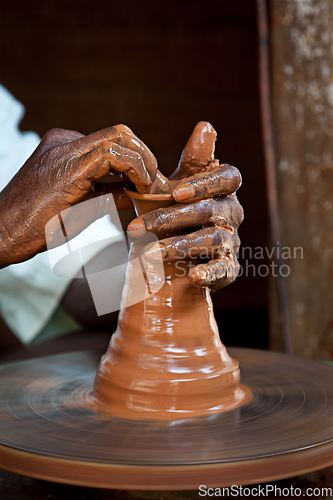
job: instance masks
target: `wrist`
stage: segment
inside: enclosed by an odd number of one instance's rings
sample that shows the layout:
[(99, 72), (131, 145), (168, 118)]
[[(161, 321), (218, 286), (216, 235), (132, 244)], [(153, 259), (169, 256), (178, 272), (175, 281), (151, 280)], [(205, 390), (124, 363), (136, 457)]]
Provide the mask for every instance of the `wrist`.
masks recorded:
[(6, 267), (12, 263), (11, 253), (13, 246), (13, 242), (14, 244), (13, 238), (8, 231), (6, 226), (7, 214), (6, 205), (4, 201), (4, 195), (6, 188), (0, 195), (0, 268)]
[(3, 242), (3, 240), (1, 236), (0, 237), (0, 269), (4, 268), (14, 263), (14, 261), (10, 253)]
[(14, 249), (16, 245), (15, 244), (12, 237), (11, 237), (3, 223), (4, 222), (0, 222), (0, 268), (3, 268), (18, 261), (15, 259), (15, 253)]
[(11, 200), (8, 201), (4, 195), (4, 190), (0, 196), (0, 268), (3, 268), (15, 263), (28, 259), (24, 254), (26, 253), (23, 245), (20, 245), (17, 234), (13, 230), (17, 219), (16, 214), (8, 208), (12, 206)]

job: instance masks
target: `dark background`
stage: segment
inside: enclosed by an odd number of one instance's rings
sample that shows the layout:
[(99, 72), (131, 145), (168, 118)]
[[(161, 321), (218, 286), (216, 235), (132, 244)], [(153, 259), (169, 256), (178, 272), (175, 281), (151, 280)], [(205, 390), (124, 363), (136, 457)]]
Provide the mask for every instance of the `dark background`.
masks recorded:
[[(42, 136), (50, 128), (59, 127), (77, 130), (85, 134), (119, 123), (125, 123), (145, 142), (158, 158), (161, 171), (168, 175), (176, 168), (182, 149), (195, 125), (200, 120), (210, 121), (218, 133), (216, 157), (239, 168), (243, 177), (243, 185), (238, 194), (245, 211), (245, 220), (239, 231), (243, 247), (267, 247), (268, 222), (265, 179), (260, 124), (256, 11), (254, 0), (229, 0), (169, 1), (151, 0), (117, 1), (1, 0), (0, 80), (26, 108), (26, 114), (21, 124), (21, 130), (34, 130)], [(258, 276), (258, 266), (268, 262), (259, 260), (248, 276), (240, 276), (234, 284), (212, 295), (222, 340), (228, 345), (266, 347), (268, 342), (267, 311), (267, 278)]]

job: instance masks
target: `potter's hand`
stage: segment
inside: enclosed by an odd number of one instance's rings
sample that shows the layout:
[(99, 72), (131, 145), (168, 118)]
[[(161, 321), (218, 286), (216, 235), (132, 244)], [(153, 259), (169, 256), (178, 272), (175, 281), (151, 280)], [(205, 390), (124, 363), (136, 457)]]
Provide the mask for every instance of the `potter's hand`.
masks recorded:
[[(190, 234), (169, 237), (159, 241), (160, 254), (156, 246), (145, 251), (145, 258), (150, 262), (162, 255), (164, 260), (181, 260), (187, 257), (194, 259), (199, 256), (209, 261), (190, 268), (188, 277), (192, 285), (199, 287), (209, 287), (213, 290), (226, 286), (236, 279), (239, 269), (237, 254), (240, 243), (237, 230), (243, 219), (243, 210), (235, 194), (224, 197), (212, 198), (189, 204), (180, 204), (150, 212), (133, 221), (135, 234), (139, 235), (140, 223), (145, 225), (140, 228), (154, 233), (159, 236), (193, 227), (206, 226)], [(129, 229), (131, 235), (131, 222)]]
[(215, 144), (217, 136), (216, 132), (210, 123), (206, 122), (199, 122), (194, 129), (183, 151), (177, 168), (173, 174), (168, 179), (161, 174), (158, 170), (155, 181), (149, 188), (149, 193), (172, 193), (175, 200), (180, 203), (192, 202), (200, 199), (209, 198), (216, 195), (227, 194), (234, 192), (240, 187), (242, 179), (238, 169), (228, 164), (220, 164), (218, 160), (214, 158)]
[[(45, 249), (45, 226), (54, 216), (78, 203), (108, 192), (113, 193), (118, 208), (123, 208), (130, 203), (119, 184), (93, 184), (108, 173), (126, 174), (140, 192), (146, 191), (155, 179), (157, 164), (155, 157), (143, 143), (125, 125), (118, 125), (86, 136), (77, 132), (60, 129), (53, 129), (45, 135), (36, 150), (0, 195), (0, 267), (26, 260)], [(79, 220), (72, 220), (70, 225), (66, 224), (66, 229), (70, 226), (73, 232), (68, 237), (74, 237), (95, 219), (104, 215), (102, 202), (97, 214), (88, 213)]]
[[(180, 180), (172, 193), (175, 200), (181, 203), (167, 208), (157, 210), (136, 219), (129, 225), (128, 229), (133, 236), (141, 234), (146, 231), (150, 231), (161, 237), (165, 234), (172, 233), (192, 227), (204, 226), (204, 228), (183, 236), (170, 237), (159, 241), (164, 260), (177, 260), (186, 257), (194, 258), (199, 256), (210, 259), (208, 263), (199, 264), (191, 268), (189, 272), (189, 280), (194, 286), (203, 287), (209, 287), (213, 290), (223, 287), (234, 281), (237, 276), (239, 269), (237, 254), (240, 243), (237, 231), (243, 219), (243, 210), (234, 193), (241, 185), (241, 175), (235, 167), (227, 164), (220, 165), (218, 160), (214, 159), (216, 132), (208, 122), (199, 122), (184, 149), (177, 169), (169, 180)], [(147, 252), (147, 258), (153, 258), (152, 252)]]
[(241, 183), (241, 177), (238, 170), (234, 167), (227, 165), (227, 170), (224, 164), (219, 166), (219, 160), (214, 158), (215, 144), (217, 136), (216, 132), (210, 123), (201, 121), (196, 125), (183, 151), (177, 168), (174, 173), (170, 176), (170, 180), (180, 180), (176, 188), (172, 193), (177, 202), (184, 202), (193, 201), (196, 199), (210, 197), (217, 194), (228, 194), (238, 189)]

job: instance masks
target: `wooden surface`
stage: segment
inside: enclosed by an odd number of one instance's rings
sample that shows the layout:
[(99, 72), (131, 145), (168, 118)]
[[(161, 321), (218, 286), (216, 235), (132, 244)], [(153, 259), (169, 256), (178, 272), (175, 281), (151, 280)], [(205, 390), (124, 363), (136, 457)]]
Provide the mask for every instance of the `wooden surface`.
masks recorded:
[[(199, 494), (198, 490), (172, 491), (112, 490), (108, 489), (90, 488), (56, 483), (30, 478), (2, 470), (0, 470), (0, 499), (5, 500), (101, 500), (196, 500), (202, 498)], [(301, 488), (302, 492), (305, 492), (307, 488), (332, 488), (333, 482), (333, 467), (323, 470), (289, 479), (273, 482), (268, 484), (281, 489), (286, 488)], [(269, 493), (265, 498), (274, 499), (279, 498), (277, 495)], [(282, 498), (289, 500), (294, 500), (295, 496), (284, 495)], [(228, 495), (227, 491), (223, 498), (228, 499), (235, 498), (235, 495)], [(251, 485), (251, 487), (265, 487), (267, 483), (263, 483), (260, 485)], [(315, 497), (320, 500), (326, 498), (326, 495), (320, 495)], [(256, 500), (259, 496), (247, 496), (247, 498)]]
[[(286, 247), (283, 263), (289, 266), (290, 274), (286, 277), (294, 353), (301, 356), (322, 359), (333, 359), (333, 215), (333, 105), (332, 96), (333, 74), (332, 36), (333, 30), (333, 3), (329, 0), (312, 0), (308, 2), (297, 2), (286, 0), (272, 0), (271, 5), (271, 50), (273, 107), (275, 134), (274, 141), (276, 150), (282, 239), (280, 243), (281, 250)], [(276, 349), (280, 346), (278, 307), (273, 299), (272, 310), (272, 347)], [(272, 281), (272, 291), (276, 287)]]

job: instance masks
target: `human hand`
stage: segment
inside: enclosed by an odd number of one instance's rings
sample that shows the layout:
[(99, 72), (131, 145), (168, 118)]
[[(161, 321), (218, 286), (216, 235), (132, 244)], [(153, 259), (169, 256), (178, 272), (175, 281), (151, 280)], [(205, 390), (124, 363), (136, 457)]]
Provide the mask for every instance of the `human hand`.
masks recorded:
[(154, 259), (155, 254), (162, 255), (164, 260), (177, 260), (185, 257), (210, 256), (209, 262), (200, 264), (191, 268), (188, 276), (191, 283), (198, 287), (209, 287), (213, 290), (223, 287), (235, 280), (239, 271), (239, 265), (237, 255), (240, 243), (238, 235), (238, 228), (243, 219), (243, 210), (234, 192), (241, 186), (241, 177), (239, 171), (234, 167), (226, 164), (220, 165), (218, 160), (214, 159), (216, 133), (212, 126), (205, 122), (200, 122), (196, 127), (183, 151), (178, 168), (169, 179), (181, 179), (172, 192), (174, 199), (181, 203), (165, 208), (156, 210), (135, 219), (128, 227), (130, 236), (141, 235), (146, 231), (151, 231), (160, 237), (193, 227), (203, 226), (192, 233), (179, 236), (173, 236), (160, 240), (159, 244), (160, 248), (148, 249), (145, 254), (147, 259)]
[[(132, 207), (131, 203), (124, 193), (124, 183), (94, 183), (110, 172), (132, 180), (139, 192), (145, 192), (155, 179), (157, 168), (156, 158), (144, 144), (133, 133), (129, 128), (123, 125), (119, 125), (85, 136), (77, 132), (60, 129), (51, 130), (44, 137), (35, 151), (20, 170), (0, 194), (0, 267), (26, 260), (45, 249), (45, 226), (53, 217), (83, 201), (111, 192), (118, 208)], [(67, 234), (68, 238), (75, 236), (96, 219), (108, 213), (106, 197), (101, 197), (101, 202), (96, 204), (96, 213), (85, 213), (76, 219), (76, 209), (66, 212), (71, 219), (66, 224), (66, 230), (71, 227), (71, 234)]]

